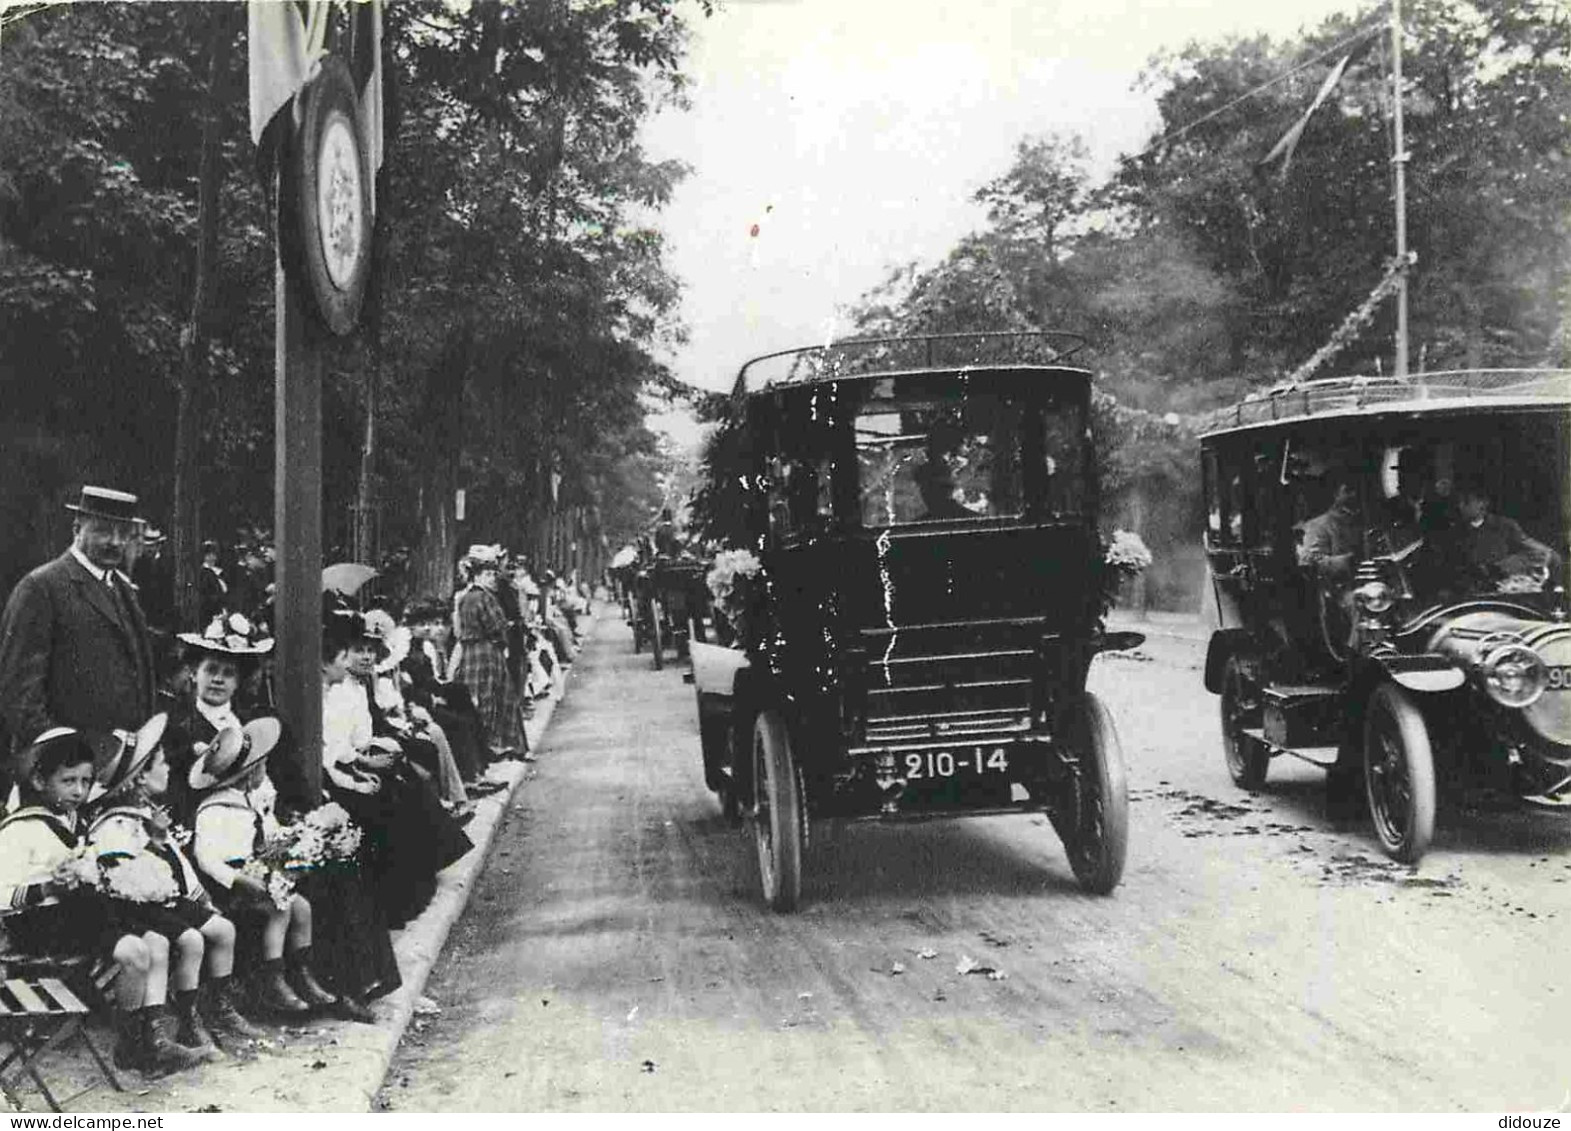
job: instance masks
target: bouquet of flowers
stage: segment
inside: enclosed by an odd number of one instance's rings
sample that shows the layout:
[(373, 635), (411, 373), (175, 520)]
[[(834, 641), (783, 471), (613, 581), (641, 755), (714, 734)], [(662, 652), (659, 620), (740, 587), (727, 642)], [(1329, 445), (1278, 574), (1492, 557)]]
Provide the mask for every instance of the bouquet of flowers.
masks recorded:
[(1101, 578), (1101, 610), (1104, 617), (1116, 602), (1119, 590), (1126, 580), (1136, 577), (1153, 563), (1153, 555), (1137, 533), (1118, 528), (1104, 544), (1102, 559), (1103, 568)]
[(174, 877), (165, 863), (153, 855), (142, 853), (126, 857), (113, 857), (100, 868), (101, 878), (100, 889), (109, 897), (134, 903), (165, 904), (178, 898), (179, 890)]
[(72, 854), (57, 865), (51, 877), (52, 881), (68, 892), (83, 888), (98, 889), (102, 882), (102, 871), (99, 865), (96, 851), (86, 844), (77, 847)]
[(722, 550), (716, 557), (706, 580), (717, 610), (724, 615), (739, 637), (746, 641), (748, 621), (755, 611), (763, 591), (764, 579), (762, 564), (750, 550)]
[(354, 859), (362, 840), (362, 831), (351, 820), (346, 810), (334, 802), (328, 802), (304, 815), (300, 822), (301, 826), (320, 834), (321, 842), (321, 859), (328, 861), (346, 861)]
[(247, 861), (239, 870), (244, 874), (264, 884), (275, 907), (281, 910), (288, 910), (296, 885), (296, 878), (283, 868), (276, 868), (258, 856)]

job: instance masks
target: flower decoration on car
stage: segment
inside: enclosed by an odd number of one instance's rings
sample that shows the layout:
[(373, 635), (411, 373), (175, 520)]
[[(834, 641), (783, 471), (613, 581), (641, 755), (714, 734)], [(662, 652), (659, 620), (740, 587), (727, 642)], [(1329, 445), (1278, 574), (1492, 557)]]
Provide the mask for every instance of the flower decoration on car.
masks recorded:
[(1125, 581), (1138, 576), (1153, 563), (1153, 555), (1138, 533), (1118, 528), (1103, 544), (1100, 596), (1101, 615), (1105, 617), (1116, 603), (1119, 591)]
[(746, 626), (756, 610), (765, 585), (765, 577), (762, 563), (751, 551), (744, 549), (722, 551), (716, 555), (713, 565), (706, 578), (707, 585), (714, 598), (715, 607), (727, 620), (740, 637), (746, 638)]

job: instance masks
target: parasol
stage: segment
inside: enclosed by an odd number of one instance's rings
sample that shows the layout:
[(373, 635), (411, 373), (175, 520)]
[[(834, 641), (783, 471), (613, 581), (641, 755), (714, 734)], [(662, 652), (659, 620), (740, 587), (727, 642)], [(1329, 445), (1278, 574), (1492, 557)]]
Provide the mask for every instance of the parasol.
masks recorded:
[(619, 550), (611, 560), (609, 568), (618, 569), (631, 565), (636, 561), (637, 555), (635, 547), (628, 545)]
[(358, 593), (367, 581), (379, 575), (372, 567), (357, 562), (342, 562), (325, 567), (322, 573), (322, 587), (325, 592), (334, 592), (351, 597)]

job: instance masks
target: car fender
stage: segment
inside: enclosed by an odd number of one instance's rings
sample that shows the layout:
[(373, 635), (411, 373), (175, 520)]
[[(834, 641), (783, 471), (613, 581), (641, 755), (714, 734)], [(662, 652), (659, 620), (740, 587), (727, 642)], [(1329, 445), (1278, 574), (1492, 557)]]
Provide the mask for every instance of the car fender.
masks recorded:
[(1208, 647), (1204, 670), (1204, 685), (1206, 690), (1214, 694), (1221, 693), (1223, 673), (1230, 656), (1249, 648), (1252, 637), (1246, 629), (1223, 629), (1213, 632)]
[(1407, 654), (1394, 653), (1389, 655), (1376, 655), (1371, 658), (1385, 676), (1409, 691), (1423, 694), (1442, 693), (1458, 689), (1467, 682), (1466, 672), (1449, 658), (1431, 653)]

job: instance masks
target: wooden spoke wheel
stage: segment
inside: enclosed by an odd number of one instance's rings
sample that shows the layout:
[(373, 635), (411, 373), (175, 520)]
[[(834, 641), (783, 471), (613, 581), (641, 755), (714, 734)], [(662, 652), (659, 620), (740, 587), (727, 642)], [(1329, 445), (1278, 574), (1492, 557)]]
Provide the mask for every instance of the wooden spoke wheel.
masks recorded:
[(786, 725), (776, 710), (765, 710), (756, 719), (753, 732), (753, 760), (755, 805), (751, 820), (758, 856), (764, 901), (776, 912), (795, 911), (800, 898), (803, 815), (803, 804), (798, 773)]
[(1241, 788), (1252, 791), (1258, 790), (1265, 782), (1270, 760), (1269, 752), (1264, 745), (1242, 732), (1247, 728), (1259, 728), (1262, 720), (1262, 702), (1259, 686), (1247, 672), (1241, 658), (1235, 655), (1229, 658), (1224, 671), (1220, 702), (1222, 738), (1227, 767), (1234, 783)]
[(1415, 863), (1424, 854), (1432, 837), (1435, 817), (1436, 789), (1432, 751), (1424, 718), (1407, 693), (1389, 682), (1377, 688), (1366, 705), (1364, 735), (1364, 775), (1369, 807), (1377, 839), (1388, 856), (1403, 863)]

